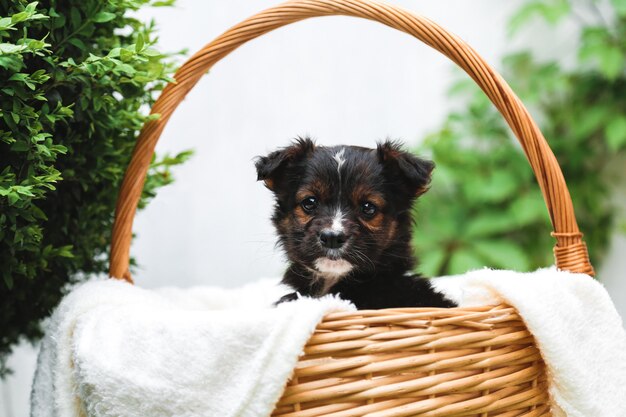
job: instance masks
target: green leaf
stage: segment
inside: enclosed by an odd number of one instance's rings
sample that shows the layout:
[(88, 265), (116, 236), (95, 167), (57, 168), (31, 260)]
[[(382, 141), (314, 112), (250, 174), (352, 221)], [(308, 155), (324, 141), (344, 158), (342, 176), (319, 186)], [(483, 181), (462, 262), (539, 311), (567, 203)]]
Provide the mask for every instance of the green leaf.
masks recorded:
[(12, 22), (12, 18), (6, 17), (2, 17), (4, 18), (0, 18), (0, 31), (4, 31), (13, 29), (14, 30), (12, 27), (13, 26)]
[(0, 54), (4, 55), (15, 54), (19, 52), (21, 52), (27, 49), (27, 45), (15, 45), (7, 43), (0, 43)]
[(4, 273), (3, 276), (3, 280), (8, 290), (12, 290), (14, 285), (14, 282), (12, 277), (10, 273)]
[(439, 275), (439, 273), (443, 264), (446, 254), (442, 248), (438, 247), (433, 249), (421, 252), (420, 253), (419, 263), (418, 268), (418, 272), (431, 277)]
[(154, 7), (166, 7), (173, 6), (175, 2), (175, 0), (156, 0), (158, 1), (154, 1), (151, 5)]
[(98, 13), (94, 16), (92, 20), (97, 23), (103, 23), (108, 22), (114, 19), (115, 19), (116, 15), (114, 13), (106, 12), (103, 11)]
[(25, 10), (25, 11), (30, 14), (33, 14), (35, 11), (38, 4), (38, 1), (37, 1), (29, 3), (26, 7)]
[(82, 50), (86, 50), (87, 48), (83, 41), (79, 38), (72, 38), (68, 40), (68, 44), (69, 43), (73, 45)]
[(136, 56), (135, 53), (130, 50), (126, 49), (121, 49), (120, 52), (120, 60), (123, 62), (128, 62), (132, 61), (135, 56)]
[(82, 19), (80, 11), (76, 8), (75, 7), (71, 9), (70, 14), (71, 23), (74, 29), (77, 29), (81, 24)]
[(11, 147), (11, 151), (16, 152), (26, 152), (30, 150), (30, 145), (26, 142), (18, 141), (20, 142), (15, 142)]
[(136, 71), (132, 65), (121, 63), (115, 66), (116, 70), (119, 71), (123, 72), (129, 75), (134, 75)]
[(516, 227), (514, 219), (507, 213), (491, 211), (485, 210), (483, 213), (470, 219), (466, 219), (466, 228), (462, 235), (466, 237), (483, 237), (514, 230)]
[(602, 72), (608, 79), (612, 80), (617, 78), (617, 76), (623, 73), (626, 66), (626, 59), (621, 49), (617, 47), (610, 47), (598, 51), (598, 54), (600, 62), (600, 68)]
[(10, 205), (14, 205), (20, 198), (17, 192), (11, 191), (6, 196)]
[(615, 10), (619, 16), (626, 16), (626, 0), (611, 0), (611, 4), (612, 3)]
[(609, 28), (603, 27), (588, 27), (583, 30), (582, 37), (582, 44), (579, 51), (579, 57), (583, 62), (590, 61), (597, 61), (601, 72), (610, 80), (614, 79), (623, 72), (626, 65), (625, 57), (621, 47), (616, 42)]
[(510, 241), (502, 239), (496, 240), (480, 240), (473, 243), (473, 249), (491, 264), (489, 266), (506, 269), (511, 269), (519, 271), (527, 271), (530, 267), (530, 263), (528, 257), (525, 253), (522, 245), (518, 245)]
[(503, 170), (496, 170), (483, 177), (478, 177), (466, 178), (464, 185), (466, 193), (468, 193), (468, 198), (476, 198), (481, 201), (492, 202), (499, 202), (504, 200), (509, 197), (517, 191), (519, 181), (517, 177), (511, 172)]
[(111, 49), (107, 55), (107, 57), (113, 58), (117, 58), (120, 57), (121, 48), (120, 47), (116, 47), (116, 48)]
[(135, 51), (138, 53), (142, 51), (144, 47), (144, 39), (142, 34), (140, 32), (137, 37), (136, 43), (135, 46)]
[(468, 271), (482, 268), (486, 266), (486, 262), (476, 253), (469, 249), (465, 248), (461, 248), (453, 253), (450, 260), (449, 273), (452, 274), (459, 274), (464, 273)]
[(64, 27), (66, 23), (66, 17), (63, 15), (59, 15), (58, 17), (54, 17), (52, 21), (52, 25), (53, 29), (58, 29)]
[(509, 34), (513, 34), (517, 32), (534, 17), (539, 16), (548, 23), (553, 25), (559, 22), (563, 17), (567, 15), (570, 10), (570, 3), (566, 0), (542, 0), (528, 2), (523, 6), (513, 15), (508, 24)]
[(11, 18), (11, 23), (14, 24), (21, 22), (27, 19), (29, 15), (29, 13), (25, 11), (13, 15)]
[(534, 193), (526, 193), (515, 198), (510, 205), (508, 212), (517, 227), (527, 226), (534, 223), (544, 224), (548, 224), (549, 220), (548, 213), (542, 195), (538, 192)]
[(17, 193), (22, 195), (31, 197), (35, 197), (31, 190), (32, 187), (15, 186), (14, 188)]
[(571, 127), (574, 133), (578, 138), (585, 139), (590, 135), (602, 128), (613, 116), (613, 109), (602, 105), (599, 103), (589, 108), (577, 117), (574, 124), (573, 122)]
[(152, 58), (153, 57), (159, 57), (163, 56), (160, 52), (154, 49), (148, 48), (141, 53), (144, 55)]
[(621, 116), (611, 120), (607, 126), (605, 130), (606, 138), (608, 146), (611, 151), (616, 152), (626, 144), (626, 116)]
[(73, 246), (71, 245), (67, 245), (57, 249), (57, 255), (61, 257), (69, 258), (73, 258), (75, 256), (72, 252)]

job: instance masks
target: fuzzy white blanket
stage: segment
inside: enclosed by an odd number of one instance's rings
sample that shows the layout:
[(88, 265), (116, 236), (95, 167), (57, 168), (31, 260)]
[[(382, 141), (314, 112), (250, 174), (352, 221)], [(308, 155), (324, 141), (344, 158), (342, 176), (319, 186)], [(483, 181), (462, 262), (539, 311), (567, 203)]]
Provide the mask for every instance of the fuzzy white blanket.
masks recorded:
[[(31, 400), (31, 417), (239, 416), (248, 417), (269, 416), (310, 334), (325, 312), (352, 308), (349, 304), (330, 297), (320, 300), (303, 299), (274, 308), (267, 307), (285, 292), (272, 281), (265, 281), (234, 290), (222, 290), (211, 287), (149, 291), (120, 282), (109, 280), (86, 283), (67, 296), (52, 316), (41, 350)], [(458, 276), (435, 279), (435, 286), (463, 306), (508, 303), (517, 308), (537, 341), (548, 368), (553, 411), (557, 417), (626, 417), (626, 337), (621, 320), (602, 285), (587, 276), (546, 269), (526, 274), (485, 269)]]
[(303, 299), (274, 308), (270, 305), (286, 292), (273, 281), (264, 281), (238, 289), (228, 290), (207, 287), (186, 289), (145, 290), (119, 281), (108, 280), (89, 282), (77, 288), (67, 296), (53, 314), (40, 351), (31, 399), (31, 417), (201, 417), (205, 416), (248, 417), (268, 416), (277, 402), (306, 342), (323, 316), (328, 312), (353, 309), (352, 305), (336, 298)]

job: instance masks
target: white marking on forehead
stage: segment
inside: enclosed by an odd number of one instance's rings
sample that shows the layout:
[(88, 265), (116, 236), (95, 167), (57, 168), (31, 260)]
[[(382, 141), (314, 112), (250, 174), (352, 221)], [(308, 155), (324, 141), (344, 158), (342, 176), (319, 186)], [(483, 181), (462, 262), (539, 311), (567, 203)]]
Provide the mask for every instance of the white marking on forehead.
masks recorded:
[(345, 163), (344, 152), (345, 154), (345, 148), (341, 148), (338, 152), (337, 151), (333, 157), (333, 158), (337, 164), (338, 180), (339, 178), (338, 187), (338, 195), (340, 199), (341, 197), (341, 185), (342, 181), (341, 170), (342, 165)]
[(345, 148), (340, 148), (342, 149), (337, 152), (336, 152), (333, 158), (337, 163), (337, 169), (339, 173), (342, 166), (345, 162), (344, 156), (345, 150)]
[(335, 213), (331, 227), (331, 229), (335, 232), (344, 232), (343, 224), (343, 220), (344, 216), (341, 210), (339, 208)]

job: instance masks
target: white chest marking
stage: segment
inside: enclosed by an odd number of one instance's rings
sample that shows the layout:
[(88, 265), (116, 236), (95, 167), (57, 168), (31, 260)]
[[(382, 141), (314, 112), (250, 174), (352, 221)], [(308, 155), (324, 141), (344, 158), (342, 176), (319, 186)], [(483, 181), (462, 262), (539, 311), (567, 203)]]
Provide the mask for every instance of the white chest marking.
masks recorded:
[(314, 263), (315, 267), (317, 270), (315, 274), (316, 279), (320, 279), (323, 280), (323, 287), (321, 291), (321, 295), (327, 294), (330, 289), (342, 278), (352, 270), (353, 265), (347, 261), (342, 259), (336, 260), (331, 260), (327, 258), (317, 258)]

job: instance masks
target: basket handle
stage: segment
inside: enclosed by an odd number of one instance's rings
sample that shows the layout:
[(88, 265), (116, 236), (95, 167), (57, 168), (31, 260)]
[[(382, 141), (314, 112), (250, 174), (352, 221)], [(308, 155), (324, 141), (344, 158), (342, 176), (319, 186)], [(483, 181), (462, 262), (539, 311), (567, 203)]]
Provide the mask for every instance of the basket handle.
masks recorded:
[(132, 281), (129, 271), (129, 260), (133, 220), (156, 143), (173, 112), (199, 80), (215, 63), (246, 42), (275, 29), (307, 18), (334, 15), (342, 15), (363, 18), (379, 22), (413, 36), (445, 55), (463, 69), (481, 88), (500, 112), (520, 142), (540, 186), (554, 230), (552, 234), (557, 240), (554, 252), (557, 268), (593, 275), (594, 271), (589, 261), (587, 249), (577, 224), (570, 195), (558, 163), (541, 132), (522, 103), (504, 80), (468, 45), (459, 38), (428, 19), (398, 7), (376, 0), (293, 0), (268, 9), (245, 20), (225, 32), (192, 56), (177, 72), (174, 77), (177, 82), (168, 84), (152, 108), (151, 113), (160, 115), (159, 119), (147, 121), (140, 133), (124, 178), (118, 198), (112, 235), (109, 276)]

